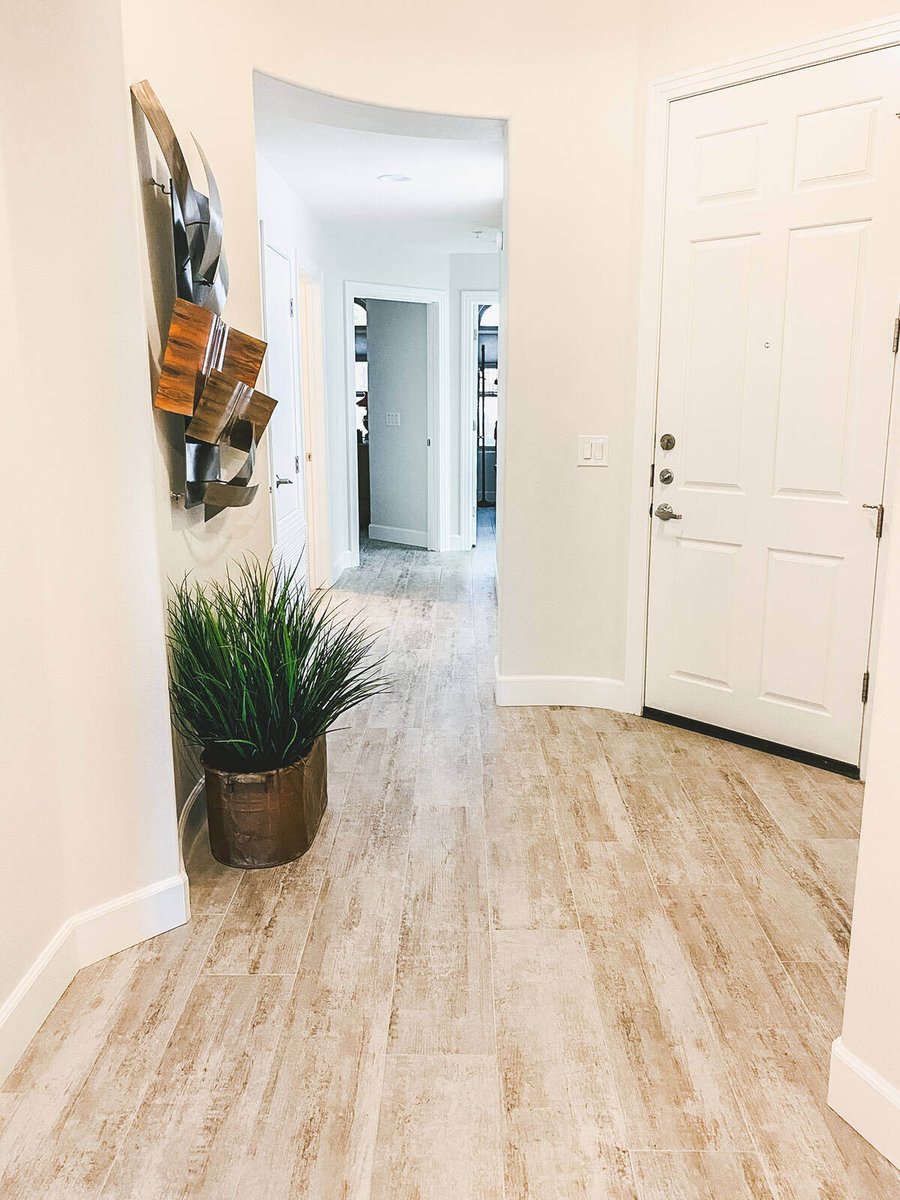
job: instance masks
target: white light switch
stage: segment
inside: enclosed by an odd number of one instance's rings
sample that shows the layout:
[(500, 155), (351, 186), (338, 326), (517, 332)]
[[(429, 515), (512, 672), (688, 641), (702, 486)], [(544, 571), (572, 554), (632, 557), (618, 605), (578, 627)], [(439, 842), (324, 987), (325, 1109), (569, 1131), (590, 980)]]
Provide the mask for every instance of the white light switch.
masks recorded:
[(386, 426), (400, 427), (400, 414), (397, 412), (386, 412)]
[(608, 435), (580, 435), (578, 439), (578, 454), (577, 465), (584, 466), (604, 467), (608, 465)]

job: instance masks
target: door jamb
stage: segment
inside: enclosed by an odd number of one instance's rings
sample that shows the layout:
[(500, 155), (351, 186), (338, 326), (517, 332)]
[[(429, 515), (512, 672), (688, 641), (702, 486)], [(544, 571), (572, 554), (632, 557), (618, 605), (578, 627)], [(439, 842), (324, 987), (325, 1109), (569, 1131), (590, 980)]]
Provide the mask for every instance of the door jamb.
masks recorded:
[(300, 255), (296, 255), (298, 312), (297, 335), (299, 339), (301, 386), (300, 390), (304, 457), (304, 482), (307, 502), (308, 564), (311, 587), (329, 587), (333, 582), (329, 513), (325, 355), (324, 273), (316, 264)]
[[(459, 524), (462, 550), (475, 546), (477, 522), (475, 500), (477, 489), (477, 432), (475, 427), (477, 414), (477, 330), (476, 309), (483, 304), (500, 304), (500, 294), (498, 289), (461, 290), (460, 325), (460, 460), (459, 467), (460, 489), (460, 505)], [(500, 320), (502, 324), (503, 317), (501, 309)]]
[(450, 488), (448, 386), (449, 330), (448, 293), (446, 289), (430, 289), (353, 281), (344, 281), (344, 322), (348, 503), (350, 565), (359, 566), (359, 509), (356, 431), (355, 338), (353, 303), (356, 298), (426, 304), (427, 322), (427, 439), (427, 536), (429, 550), (449, 550), (449, 494)]
[[(650, 84), (647, 110), (636, 376), (626, 630), (624, 709), (638, 714), (644, 702), (649, 586), (650, 526), (650, 465), (654, 461), (664, 237), (666, 176), (670, 106), (677, 100), (900, 44), (900, 16), (891, 16), (760, 55), (666, 77)], [(877, 648), (883, 605), (883, 571), (876, 571), (872, 645)], [(861, 769), (865, 767), (871, 707), (864, 709)], [(884, 544), (878, 556), (883, 562)], [(869, 661), (878, 663), (874, 652)]]

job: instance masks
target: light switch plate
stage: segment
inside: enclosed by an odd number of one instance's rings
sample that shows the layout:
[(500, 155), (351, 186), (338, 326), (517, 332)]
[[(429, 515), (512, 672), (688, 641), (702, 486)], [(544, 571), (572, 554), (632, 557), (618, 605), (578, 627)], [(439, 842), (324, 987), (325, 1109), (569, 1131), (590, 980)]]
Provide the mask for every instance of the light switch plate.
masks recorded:
[(577, 466), (603, 467), (608, 466), (608, 435), (578, 435), (578, 449)]
[(400, 414), (397, 412), (386, 412), (386, 426), (400, 427)]

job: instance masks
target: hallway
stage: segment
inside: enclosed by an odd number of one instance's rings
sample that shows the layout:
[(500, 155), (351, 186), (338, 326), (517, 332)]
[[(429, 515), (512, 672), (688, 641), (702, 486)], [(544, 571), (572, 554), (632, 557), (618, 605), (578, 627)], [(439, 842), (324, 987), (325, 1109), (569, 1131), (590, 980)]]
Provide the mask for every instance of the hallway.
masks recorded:
[(310, 854), (273, 871), (240, 873), (212, 863), (202, 831), (189, 859), (193, 921), (79, 973), (0, 1093), (0, 1192), (5, 1200), (173, 1200), (177, 1197), (255, 1200), (799, 1200), (900, 1198), (898, 1174), (825, 1105), (829, 1044), (839, 1030), (862, 790), (858, 783), (631, 717), (592, 709), (497, 709), (493, 702), (495, 607), (492, 511), (481, 511), (477, 549), (447, 556), (368, 542), (359, 570), (345, 572), (337, 592), (382, 632), (396, 688), (356, 712), (349, 727), (328, 735), (330, 806)]

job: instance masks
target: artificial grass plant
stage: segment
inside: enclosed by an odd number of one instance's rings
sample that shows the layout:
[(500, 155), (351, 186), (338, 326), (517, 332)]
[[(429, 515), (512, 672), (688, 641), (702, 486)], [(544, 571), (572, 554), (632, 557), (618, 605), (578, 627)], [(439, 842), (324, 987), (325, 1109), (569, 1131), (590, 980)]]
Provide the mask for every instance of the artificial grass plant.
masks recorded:
[(345, 619), (326, 591), (313, 593), (296, 579), (299, 572), (249, 558), (229, 569), (225, 581), (202, 584), (184, 579), (169, 602), (170, 690), (175, 725), (188, 740), (202, 748), (204, 765), (236, 774), (272, 770), (304, 759), (320, 735), (353, 706), (389, 688), (381, 670), (384, 660), (373, 655), (374, 637), (356, 619)]

